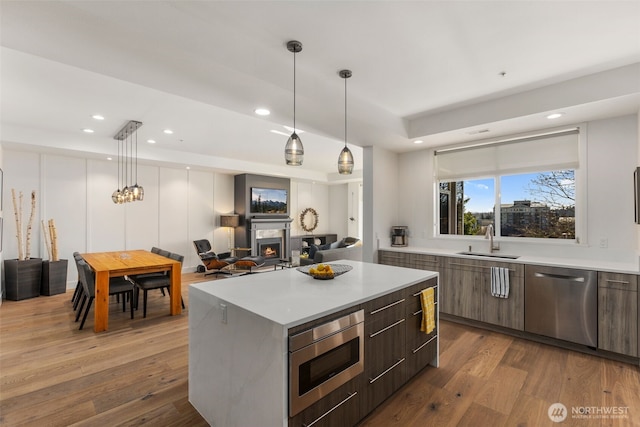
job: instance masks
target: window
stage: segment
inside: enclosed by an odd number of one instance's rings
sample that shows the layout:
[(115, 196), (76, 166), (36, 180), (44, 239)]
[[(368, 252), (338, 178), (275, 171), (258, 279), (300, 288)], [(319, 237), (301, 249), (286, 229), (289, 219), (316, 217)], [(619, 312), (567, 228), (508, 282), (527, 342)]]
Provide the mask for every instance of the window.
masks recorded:
[(454, 181), (446, 181), (440, 182), (440, 234), (475, 235), (484, 235), (486, 226), (494, 221), (493, 209), (495, 197), (494, 179), (478, 179), (476, 180)]
[(575, 170), (568, 169), (545, 172), (500, 176), (501, 199), (500, 218), (500, 236), (575, 239)]
[(578, 166), (578, 130), (573, 130), (553, 134), (469, 147), (436, 151), (438, 182), (438, 214), (440, 235), (484, 235), (489, 224), (493, 224), (496, 235), (507, 237), (551, 238), (576, 240), (576, 170)]

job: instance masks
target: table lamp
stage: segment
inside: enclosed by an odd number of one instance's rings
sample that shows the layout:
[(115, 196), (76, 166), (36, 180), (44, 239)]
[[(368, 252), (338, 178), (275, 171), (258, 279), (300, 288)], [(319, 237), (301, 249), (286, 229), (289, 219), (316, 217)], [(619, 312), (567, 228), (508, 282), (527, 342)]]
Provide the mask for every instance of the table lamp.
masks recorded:
[(231, 232), (232, 228), (239, 226), (239, 214), (224, 214), (220, 216), (220, 223), (221, 227), (226, 227), (228, 230), (228, 245), (230, 251), (232, 249), (231, 236)]

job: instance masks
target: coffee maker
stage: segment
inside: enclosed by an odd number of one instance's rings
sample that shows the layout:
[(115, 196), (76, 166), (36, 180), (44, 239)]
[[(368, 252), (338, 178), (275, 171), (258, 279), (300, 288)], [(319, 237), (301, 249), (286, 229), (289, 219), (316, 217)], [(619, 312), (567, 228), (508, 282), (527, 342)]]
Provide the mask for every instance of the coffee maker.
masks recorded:
[(391, 233), (391, 246), (408, 246), (408, 226), (392, 226)]

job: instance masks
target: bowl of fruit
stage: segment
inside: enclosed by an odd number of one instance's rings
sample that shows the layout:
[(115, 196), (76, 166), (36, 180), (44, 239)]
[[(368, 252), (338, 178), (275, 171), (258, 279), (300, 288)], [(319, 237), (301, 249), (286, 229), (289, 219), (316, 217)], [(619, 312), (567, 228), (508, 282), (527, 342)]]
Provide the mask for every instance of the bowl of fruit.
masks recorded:
[(307, 266), (302, 266), (297, 268), (297, 270), (316, 279), (321, 280), (329, 280), (334, 278), (351, 270), (353, 266), (341, 264), (335, 264), (321, 263)]

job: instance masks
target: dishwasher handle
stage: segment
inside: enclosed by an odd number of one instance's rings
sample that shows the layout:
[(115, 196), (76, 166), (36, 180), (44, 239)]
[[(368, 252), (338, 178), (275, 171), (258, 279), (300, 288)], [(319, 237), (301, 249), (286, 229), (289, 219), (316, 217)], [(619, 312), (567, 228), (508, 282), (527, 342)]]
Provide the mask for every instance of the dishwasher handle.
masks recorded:
[(560, 279), (563, 280), (581, 282), (585, 282), (585, 277), (566, 275), (550, 273), (545, 273), (535, 272), (534, 275), (535, 277), (544, 278)]

